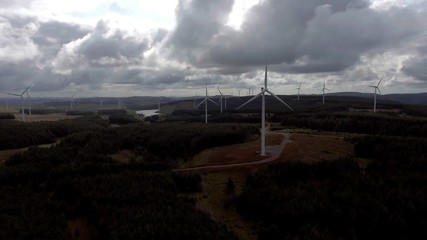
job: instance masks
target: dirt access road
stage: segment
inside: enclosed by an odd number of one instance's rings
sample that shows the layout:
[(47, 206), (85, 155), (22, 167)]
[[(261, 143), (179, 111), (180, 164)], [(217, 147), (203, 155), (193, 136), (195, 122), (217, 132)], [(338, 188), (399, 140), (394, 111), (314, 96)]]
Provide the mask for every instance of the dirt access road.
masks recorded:
[(269, 156), (265, 158), (260, 160), (246, 162), (226, 164), (210, 165), (201, 166), (182, 168), (172, 170), (175, 172), (185, 172), (190, 171), (205, 170), (222, 169), (236, 167), (255, 165), (262, 164), (274, 161), (280, 156), (283, 150), (286, 145), (287, 144), (291, 142), (290, 138), (290, 134), (286, 133), (281, 133), (282, 136), (283, 134), (283, 139), (280, 145), (272, 146), (266, 146), (266, 151), (268, 155)]

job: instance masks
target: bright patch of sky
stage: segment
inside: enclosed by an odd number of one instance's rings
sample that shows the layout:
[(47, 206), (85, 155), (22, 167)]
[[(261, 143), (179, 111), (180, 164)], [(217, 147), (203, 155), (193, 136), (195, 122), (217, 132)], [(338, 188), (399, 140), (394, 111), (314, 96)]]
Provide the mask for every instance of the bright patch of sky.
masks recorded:
[(232, 27), (236, 29), (239, 29), (244, 19), (246, 12), (253, 6), (259, 3), (261, 1), (259, 0), (235, 0), (232, 11), (229, 16), (229, 19), (227, 25)]

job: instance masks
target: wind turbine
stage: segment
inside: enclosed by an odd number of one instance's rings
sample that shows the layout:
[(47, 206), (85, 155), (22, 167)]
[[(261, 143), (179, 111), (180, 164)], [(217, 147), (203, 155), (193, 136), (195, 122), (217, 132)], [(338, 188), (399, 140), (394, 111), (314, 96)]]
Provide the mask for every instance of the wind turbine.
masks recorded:
[(207, 105), (208, 101), (210, 101), (215, 104), (218, 105), (217, 103), (208, 97), (207, 84), (206, 85), (206, 95), (205, 99), (196, 106), (197, 107), (198, 107), (202, 104), (205, 103), (205, 124), (207, 124), (207, 119), (208, 115), (206, 114), (208, 114), (207, 109)]
[(223, 107), (222, 109), (223, 103), (222, 104), (223, 95), (221, 91), (220, 90), (218, 85), (217, 88), (220, 94), (220, 98), (218, 103), (220, 104), (220, 109), (221, 115), (223, 112)]
[(291, 110), (293, 111), (293, 109), (281, 99), (272, 92), (268, 90), (267, 85), (267, 63), (265, 58), (265, 72), (264, 87), (261, 88), (261, 92), (253, 97), (249, 100), (237, 108), (235, 109), (237, 110), (256, 99), (261, 96), (262, 96), (262, 102), (261, 123), (261, 150), (260, 154), (261, 156), (265, 156), (265, 137), (266, 133), (265, 122), (265, 93), (268, 93)]
[(31, 98), (29, 92), (29, 88), (26, 92), (27, 97), (28, 101), (29, 113), (30, 116), (32, 116), (31, 105)]
[(74, 99), (74, 98), (76, 94), (77, 93), (74, 93), (71, 98), (70, 103), (70, 110), (73, 111)]
[(118, 108), (121, 109), (122, 107), (121, 99), (119, 98), (117, 98), (118, 104)]
[(375, 89), (374, 100), (374, 106), (373, 111), (376, 112), (376, 98), (377, 92), (378, 90), (379, 94), (381, 94), (382, 97), (382, 94), (379, 88), (379, 86), (384, 77), (384, 75), (380, 80), (376, 86), (371, 85), (370, 87), (374, 88)]
[(320, 91), (322, 94), (322, 102), (324, 105), (325, 91), (325, 90), (330, 91), (327, 87), (326, 89), (326, 81), (324, 81), (323, 87), (321, 91)]
[(164, 97), (161, 97), (158, 102), (158, 112), (160, 115), (160, 108), (161, 102), (163, 98)]
[(4, 94), (15, 96), (19, 96), (21, 100), (21, 107), (22, 121), (25, 122), (25, 117), (24, 108), (23, 97), (26, 92), (27, 94), (27, 92), (32, 85), (32, 84), (28, 86), (21, 94), (7, 93), (4, 92)]
[(301, 84), (303, 83), (300, 83), (298, 89), (297, 87), (298, 93), (298, 100), (300, 100), (300, 93), (304, 93), (303, 92), (301, 88)]
[(196, 106), (196, 99), (198, 96), (198, 94), (196, 94), (195, 96), (194, 94), (193, 101), (193, 107), (195, 110)]
[(238, 89), (237, 88), (239, 99), (240, 97), (240, 91), (242, 90)]

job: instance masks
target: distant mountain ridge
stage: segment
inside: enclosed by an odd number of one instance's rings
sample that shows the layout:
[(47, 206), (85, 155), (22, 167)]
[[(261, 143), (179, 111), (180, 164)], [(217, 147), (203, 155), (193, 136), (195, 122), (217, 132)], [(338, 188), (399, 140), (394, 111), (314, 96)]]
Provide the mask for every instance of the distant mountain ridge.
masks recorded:
[[(398, 102), (403, 104), (420, 105), (427, 105), (427, 93), (405, 93), (401, 94), (388, 94), (382, 95), (384, 100), (389, 100)], [(339, 96), (349, 96), (356, 97), (369, 98), (373, 98), (373, 93), (348, 92), (347, 92), (338, 92), (334, 93), (330, 93), (326, 95)], [(381, 99), (380, 95), (377, 99)]]

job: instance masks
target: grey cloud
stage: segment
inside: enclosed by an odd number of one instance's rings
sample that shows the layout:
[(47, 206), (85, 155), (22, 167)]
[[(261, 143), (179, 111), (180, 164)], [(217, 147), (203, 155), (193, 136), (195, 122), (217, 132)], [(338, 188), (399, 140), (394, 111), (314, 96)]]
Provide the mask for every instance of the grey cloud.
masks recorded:
[(20, 7), (30, 7), (34, 0), (0, 0), (0, 8)]
[(427, 82), (427, 57), (420, 57), (416, 58), (413, 58), (409, 60), (404, 64), (406, 65), (403, 69), (404, 73), (417, 79)]
[(78, 48), (76, 52), (87, 58), (91, 63), (103, 65), (112, 65), (116, 64), (121, 65), (123, 58), (130, 60), (136, 61), (140, 59), (143, 52), (149, 49), (149, 41), (147, 38), (139, 39), (134, 36), (127, 36), (126, 33), (116, 30), (111, 34), (108, 33), (109, 30), (107, 25), (102, 21), (100, 21), (93, 32), (89, 36), (88, 38), (84, 39)]
[(76, 24), (72, 24), (63, 22), (53, 21), (49, 21), (40, 23), (40, 26), (37, 31), (32, 37), (33, 41), (42, 49), (45, 58), (49, 59), (55, 56), (59, 51), (63, 45), (79, 39), (83, 37), (89, 33), (89, 29), (83, 27)]
[[(410, 39), (413, 35), (417, 34), (420, 27), (417, 22), (414, 12), (407, 10), (391, 10), (385, 13), (381, 13), (370, 9), (355, 9), (333, 14), (328, 6), (324, 6), (317, 9), (315, 17), (309, 21), (305, 36), (302, 43), (299, 47), (300, 55), (307, 57), (308, 62), (304, 65), (310, 70), (321, 71), (341, 71), (357, 63), (361, 54), (370, 50), (383, 51), (391, 46), (396, 47), (399, 43), (403, 43), (405, 39)], [(306, 68), (304, 67), (300, 69), (304, 72)]]
[(40, 45), (62, 44), (71, 42), (72, 41), (81, 38), (89, 33), (89, 29), (86, 29), (76, 24), (72, 24), (63, 22), (53, 21), (46, 22), (40, 23), (40, 26), (37, 31), (34, 35), (33, 38), (36, 43)]
[(230, 9), (212, 11), (217, 14), (207, 14), (208, 18), (202, 14), (195, 14), (197, 7), (204, 6), (208, 9), (219, 9), (211, 5), (222, 6), (225, 1), (199, 1), (195, 0), (182, 7), (182, 3), (177, 9), (177, 27), (169, 40), (170, 45), (174, 48), (173, 55), (179, 59), (186, 61), (199, 68), (205, 68), (223, 74), (239, 74), (264, 63), (264, 48), (266, 51), (269, 64), (276, 64), (275, 70), (280, 72), (305, 73), (340, 72), (358, 63), (362, 54), (372, 51), (385, 51), (403, 44), (425, 28), (419, 20), (421, 14), (410, 8), (394, 8), (382, 11), (377, 11), (369, 8), (369, 2), (364, 0), (333, 0), (311, 1), (275, 0), (262, 1), (248, 12), (240, 30), (235, 30), (224, 25), (223, 22)]
[(31, 66), (29, 62), (25, 62), (20, 64), (10, 63), (0, 63), (0, 89), (4, 90), (18, 89), (22, 88), (26, 85), (30, 83), (35, 74), (33, 74), (39, 72), (39, 70)]
[(175, 30), (168, 40), (168, 45), (173, 46), (173, 56), (195, 62), (194, 60), (198, 57), (197, 54), (198, 49), (206, 45), (212, 37), (214, 35), (223, 27), (227, 20), (230, 12), (234, 3), (234, 0), (216, 0), (212, 1), (198, 0), (180, 0), (175, 10), (177, 23)]

